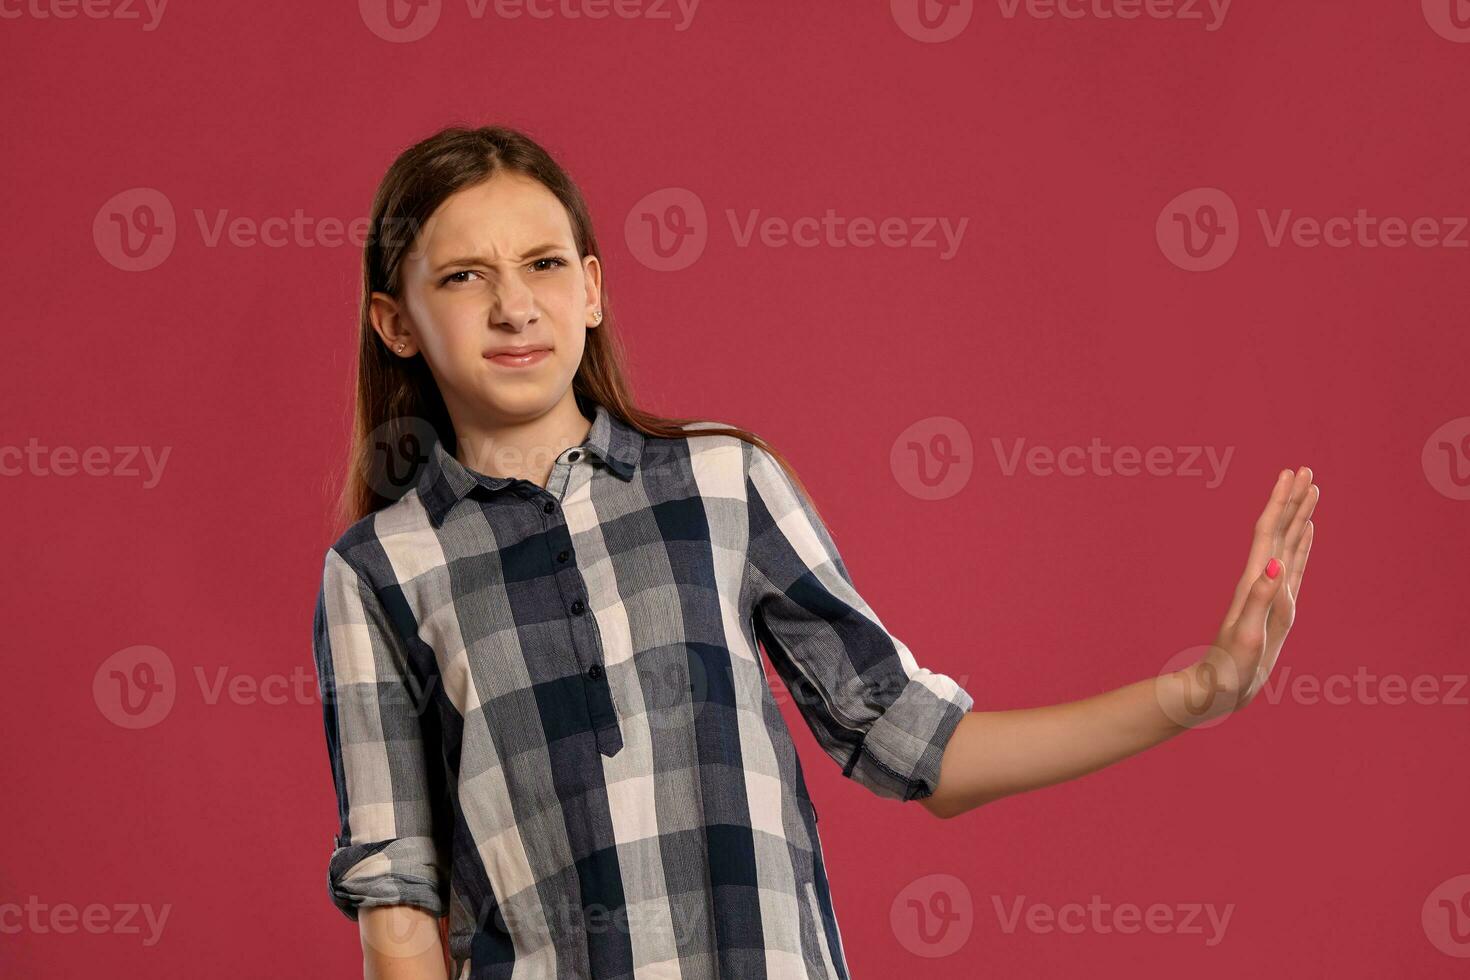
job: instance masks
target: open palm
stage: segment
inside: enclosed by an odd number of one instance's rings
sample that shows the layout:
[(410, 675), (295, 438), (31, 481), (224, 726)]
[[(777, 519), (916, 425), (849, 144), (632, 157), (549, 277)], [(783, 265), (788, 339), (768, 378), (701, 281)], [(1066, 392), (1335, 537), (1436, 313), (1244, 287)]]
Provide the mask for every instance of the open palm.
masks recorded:
[(1320, 495), (1310, 468), (1303, 466), (1295, 474), (1285, 469), (1279, 475), (1265, 507), (1255, 525), (1249, 557), (1230, 606), (1209, 653), (1195, 666), (1202, 674), (1202, 682), (1222, 710), (1238, 710), (1251, 702), (1268, 679), (1295, 619), (1297, 601), (1314, 534), (1311, 518)]

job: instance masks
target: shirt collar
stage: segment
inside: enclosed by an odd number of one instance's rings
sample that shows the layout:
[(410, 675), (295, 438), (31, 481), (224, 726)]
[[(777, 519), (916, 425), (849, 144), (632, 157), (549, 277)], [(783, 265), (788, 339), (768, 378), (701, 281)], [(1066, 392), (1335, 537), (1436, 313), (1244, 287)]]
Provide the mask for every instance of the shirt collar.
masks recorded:
[[(436, 439), (417, 484), (417, 490), (434, 526), (438, 527), (454, 504), (464, 497), (478, 484), (492, 491), (500, 490), (513, 482), (511, 478), (495, 477), (472, 472), (446, 450), (441, 440)], [(594, 415), (591, 428), (582, 446), (624, 481), (631, 480), (641, 457), (646, 436), (642, 432), (616, 416), (599, 403), (594, 403)]]

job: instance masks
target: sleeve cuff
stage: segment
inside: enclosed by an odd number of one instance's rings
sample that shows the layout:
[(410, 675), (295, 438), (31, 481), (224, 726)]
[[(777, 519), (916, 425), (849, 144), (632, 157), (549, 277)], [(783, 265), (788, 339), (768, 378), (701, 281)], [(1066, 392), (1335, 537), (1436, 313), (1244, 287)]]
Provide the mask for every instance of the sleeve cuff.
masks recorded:
[(444, 877), (440, 872), (434, 842), (428, 838), (402, 838), (346, 845), (338, 838), (328, 868), (328, 886), (333, 903), (350, 919), (358, 919), (358, 908), (393, 905), (411, 905), (442, 918), (447, 914), (447, 897)]
[(844, 774), (864, 785), (881, 797), (910, 801), (930, 796), (937, 787), (944, 750), (960, 720), (973, 706), (973, 697), (950, 677), (921, 668), (908, 681), (900, 694), (874, 723), (850, 761)]

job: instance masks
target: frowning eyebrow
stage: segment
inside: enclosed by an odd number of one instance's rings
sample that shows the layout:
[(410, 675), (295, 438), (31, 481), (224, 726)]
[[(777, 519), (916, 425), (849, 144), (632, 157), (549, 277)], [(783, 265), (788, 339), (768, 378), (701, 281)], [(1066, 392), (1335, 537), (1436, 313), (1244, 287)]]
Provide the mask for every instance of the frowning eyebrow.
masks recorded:
[[(452, 266), (465, 265), (478, 265), (489, 266), (495, 263), (483, 256), (472, 255), (450, 259), (440, 263), (435, 267), (434, 271), (439, 272)], [(554, 252), (565, 252), (570, 250), (565, 245), (557, 243), (546, 243), (533, 247), (521, 255), (517, 261), (523, 261)]]

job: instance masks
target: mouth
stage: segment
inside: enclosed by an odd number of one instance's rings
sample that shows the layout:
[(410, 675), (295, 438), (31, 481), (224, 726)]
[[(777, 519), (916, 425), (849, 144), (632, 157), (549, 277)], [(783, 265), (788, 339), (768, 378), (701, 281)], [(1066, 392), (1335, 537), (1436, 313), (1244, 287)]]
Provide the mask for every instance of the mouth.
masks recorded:
[(526, 367), (539, 363), (548, 357), (551, 350), (545, 346), (535, 345), (505, 348), (495, 351), (486, 352), (485, 358), (488, 362), (505, 367)]

